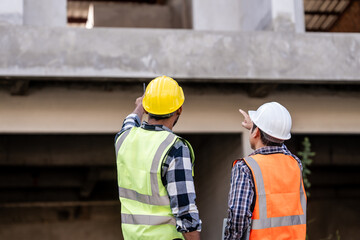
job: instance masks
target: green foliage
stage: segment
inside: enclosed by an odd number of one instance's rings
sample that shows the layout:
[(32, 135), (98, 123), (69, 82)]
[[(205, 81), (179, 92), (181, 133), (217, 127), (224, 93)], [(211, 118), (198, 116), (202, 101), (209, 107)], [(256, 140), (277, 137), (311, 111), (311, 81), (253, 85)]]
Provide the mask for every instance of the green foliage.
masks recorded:
[(337, 240), (341, 240), (341, 236), (340, 235), (339, 230), (336, 230), (336, 236)]
[[(310, 169), (309, 171), (309, 166), (311, 165), (313, 161), (311, 158), (311, 157), (315, 156), (315, 152), (311, 152), (311, 144), (308, 137), (305, 137), (302, 143), (303, 147), (303, 151), (298, 152), (299, 157), (300, 156), (302, 163), (303, 169), (303, 173), (302, 171), (304, 185), (306, 189), (310, 188), (311, 186), (311, 184), (308, 178), (308, 177), (311, 173)], [(310, 196), (310, 193), (308, 191), (306, 192), (307, 196)]]

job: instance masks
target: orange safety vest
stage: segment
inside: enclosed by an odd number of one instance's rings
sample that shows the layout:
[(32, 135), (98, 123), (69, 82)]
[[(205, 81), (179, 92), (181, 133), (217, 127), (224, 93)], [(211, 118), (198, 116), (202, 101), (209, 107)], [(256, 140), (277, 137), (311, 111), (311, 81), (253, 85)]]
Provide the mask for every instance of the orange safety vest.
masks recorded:
[(249, 167), (253, 175), (256, 193), (256, 199), (253, 213), (249, 239), (263, 240), (286, 239), (297, 240), (299, 239), (304, 240), (306, 237), (306, 196), (302, 179), (302, 174), (299, 166), (297, 162), (293, 157), (279, 153), (275, 154), (263, 155), (259, 154), (243, 159)]

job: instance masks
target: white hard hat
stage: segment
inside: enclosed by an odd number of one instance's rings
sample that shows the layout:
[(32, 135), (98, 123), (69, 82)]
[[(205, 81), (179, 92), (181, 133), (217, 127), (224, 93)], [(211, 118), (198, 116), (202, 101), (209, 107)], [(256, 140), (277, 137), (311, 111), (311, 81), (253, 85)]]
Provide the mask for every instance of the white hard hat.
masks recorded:
[(290, 114), (285, 107), (280, 104), (276, 102), (270, 102), (262, 105), (255, 111), (249, 111), (249, 116), (252, 121), (257, 127), (270, 136), (277, 139), (283, 140), (287, 140), (291, 138), (290, 129), (291, 131), (292, 122)]

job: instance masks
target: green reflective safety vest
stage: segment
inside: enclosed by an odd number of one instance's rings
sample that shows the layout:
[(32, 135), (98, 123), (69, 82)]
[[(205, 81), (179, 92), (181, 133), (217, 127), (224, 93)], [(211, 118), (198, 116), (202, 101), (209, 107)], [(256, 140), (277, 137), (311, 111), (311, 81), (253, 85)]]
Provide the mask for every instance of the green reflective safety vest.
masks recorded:
[[(119, 195), (121, 206), (122, 231), (125, 240), (139, 239), (146, 240), (155, 240), (184, 239), (182, 234), (176, 230), (176, 220), (171, 211), (169, 198), (166, 189), (163, 185), (161, 179), (161, 174), (162, 164), (169, 150), (180, 137), (168, 131), (154, 131), (148, 130), (138, 127), (134, 127), (130, 130), (127, 130), (118, 137), (115, 145), (116, 149)], [(186, 140), (181, 139), (186, 143), (190, 150), (192, 161), (194, 161), (194, 154), (191, 146)]]

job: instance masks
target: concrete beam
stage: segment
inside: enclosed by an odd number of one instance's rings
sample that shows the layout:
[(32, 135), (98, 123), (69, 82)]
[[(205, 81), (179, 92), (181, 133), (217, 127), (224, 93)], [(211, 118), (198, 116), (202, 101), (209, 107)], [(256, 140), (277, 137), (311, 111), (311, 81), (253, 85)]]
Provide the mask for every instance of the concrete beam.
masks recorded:
[(305, 34), (262, 32), (212, 32), (185, 30), (142, 29), (126, 29), (100, 28), (91, 30), (70, 28), (16, 27), (0, 26), (0, 43), (2, 50), (0, 57), (0, 77), (44, 77), (99, 79), (110, 78), (115, 79), (152, 78), (161, 74), (166, 74), (179, 79), (195, 81), (204, 81), (245, 82), (257, 81), (272, 82), (280, 81), (287, 82), (360, 82), (360, 34), (329, 34), (309, 33)]
[[(336, 92), (316, 90), (276, 90), (264, 98), (250, 98), (244, 89), (239, 88), (232, 90), (212, 87), (191, 88), (184, 86), (184, 91), (186, 98), (183, 113), (174, 131), (184, 133), (240, 133), (244, 130), (241, 126), (242, 117), (237, 109), (255, 110), (265, 102), (274, 101), (281, 103), (290, 111), (293, 121), (292, 132), (297, 133), (337, 133), (360, 134), (360, 100), (358, 92)], [(109, 133), (114, 134), (121, 129), (123, 119), (133, 111), (135, 99), (142, 94), (142, 87), (140, 83), (138, 88), (125, 86), (121, 89), (115, 89), (111, 92), (93, 89), (85, 90), (77, 89), (47, 88), (29, 91), (28, 96), (12, 96), (4, 91), (0, 91), (0, 134), (9, 133)], [(60, 161), (71, 161), (72, 158), (66, 158), (59, 154), (53, 154)], [(76, 159), (85, 158), (83, 151), (76, 150), (79, 154)], [(36, 150), (37, 154), (42, 151), (43, 147)], [(86, 149), (88, 145), (80, 145)], [(67, 148), (72, 148), (68, 143)], [(15, 154), (18, 149), (14, 148)], [(29, 147), (33, 146), (22, 144)]]

